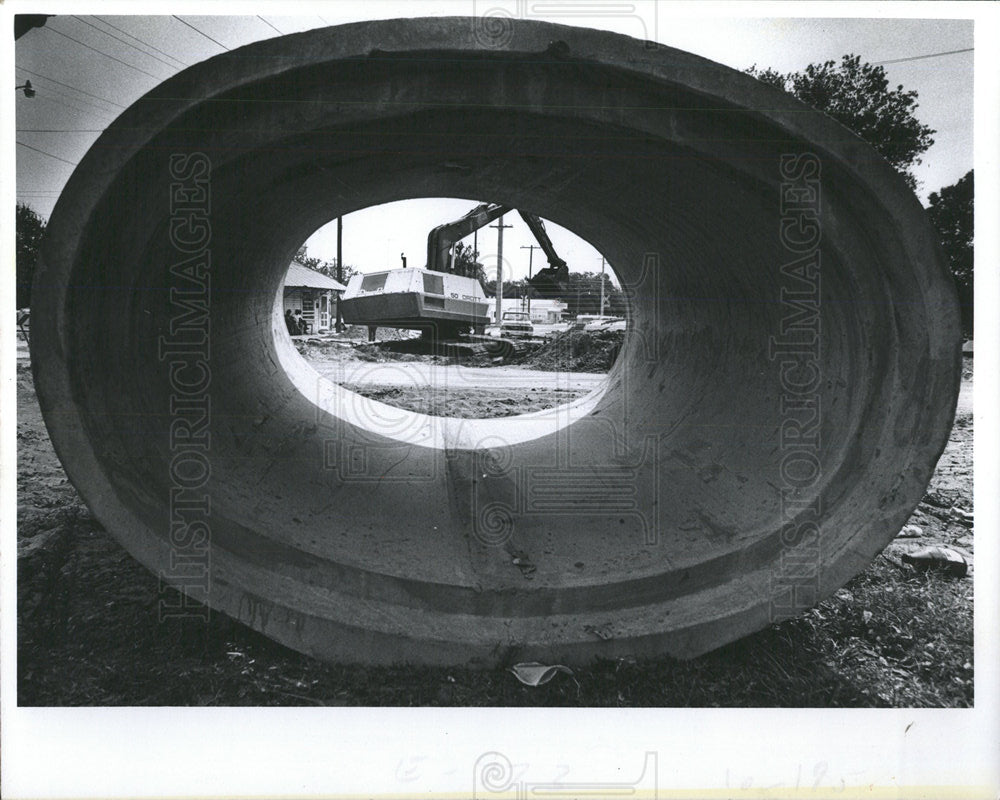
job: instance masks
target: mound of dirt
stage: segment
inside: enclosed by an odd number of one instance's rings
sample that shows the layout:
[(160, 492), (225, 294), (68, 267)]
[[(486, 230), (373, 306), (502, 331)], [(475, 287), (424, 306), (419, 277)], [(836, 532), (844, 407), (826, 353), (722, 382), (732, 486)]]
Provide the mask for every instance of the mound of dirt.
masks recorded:
[(624, 331), (575, 331), (571, 330), (558, 334), (549, 340), (541, 347), (527, 354), (523, 359), (513, 363), (529, 368), (548, 371), (589, 372), (603, 373), (608, 371), (614, 363), (622, 344), (624, 336)]
[(395, 342), (371, 344), (366, 342), (350, 341), (339, 339), (326, 339), (319, 337), (309, 337), (311, 338), (294, 340), (294, 344), (299, 353), (307, 360), (317, 362), (350, 362), (354, 361), (373, 362), (398, 361), (427, 361), (433, 364), (444, 359), (438, 356), (404, 352), (396, 352), (388, 345), (397, 344), (404, 344), (404, 342)]

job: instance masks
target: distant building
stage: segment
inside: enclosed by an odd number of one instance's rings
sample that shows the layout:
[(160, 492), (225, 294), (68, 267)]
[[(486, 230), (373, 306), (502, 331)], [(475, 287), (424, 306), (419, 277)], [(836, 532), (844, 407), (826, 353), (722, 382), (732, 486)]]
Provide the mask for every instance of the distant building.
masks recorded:
[[(531, 298), (530, 303), (530, 322), (537, 324), (552, 324), (560, 322), (562, 318), (562, 313), (567, 308), (567, 304), (561, 300), (553, 299)], [(513, 311), (529, 313), (527, 298), (505, 298), (501, 300), (503, 312)], [(496, 298), (487, 298), (491, 324), (496, 324)]]
[(312, 333), (328, 330), (334, 325), (336, 317), (336, 302), (342, 292), (346, 289), (344, 285), (321, 273), (294, 262), (289, 266), (283, 285), (283, 313), (290, 310), (293, 315), (300, 310)]

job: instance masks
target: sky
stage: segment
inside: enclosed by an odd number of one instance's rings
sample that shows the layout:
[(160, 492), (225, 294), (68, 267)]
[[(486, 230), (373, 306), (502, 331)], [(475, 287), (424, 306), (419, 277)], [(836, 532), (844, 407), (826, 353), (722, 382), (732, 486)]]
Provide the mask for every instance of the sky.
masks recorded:
[[(74, 166), (110, 122), (140, 96), (181, 69), (229, 49), (282, 34), (364, 19), (414, 15), (414, 3), (383, 2), (320, 4), (322, 15), (292, 17), (264, 14), (257, 16), (58, 16), (19, 39), (14, 49), (17, 84), (30, 80), (37, 94), (31, 99), (16, 93), (17, 197), (47, 218)], [(671, 16), (662, 3), (623, 3), (617, 15), (613, 1), (600, 4), (603, 16), (560, 14), (552, 3), (545, 14), (531, 14), (532, 5), (503, 0), (448, 2), (419, 4), (420, 14), (466, 14), (506, 5), (532, 18), (612, 30), (684, 49), (741, 70), (755, 64), (785, 72), (850, 53), (885, 67), (890, 82), (919, 92), (918, 118), (935, 130), (935, 143), (914, 171), (922, 186), (917, 196), (925, 203), (928, 194), (960, 179), (973, 165), (973, 24), (967, 20), (710, 18)], [(409, 266), (423, 266), (429, 229), (462, 216), (477, 200), (415, 200), (361, 211), (344, 218), (343, 261), (367, 272), (400, 266), (399, 253), (406, 252)], [(517, 214), (505, 217), (504, 276), (518, 278), (527, 274), (532, 236)], [(577, 235), (550, 223), (546, 226), (557, 251), (576, 271), (600, 271), (601, 255)], [(336, 254), (335, 224), (319, 230), (306, 243), (311, 256), (332, 261)], [(496, 266), (496, 230), (479, 231), (478, 245), (488, 272)], [(546, 265), (542, 252), (534, 250), (534, 269)], [(261, 3), (263, 9), (281, 6)]]

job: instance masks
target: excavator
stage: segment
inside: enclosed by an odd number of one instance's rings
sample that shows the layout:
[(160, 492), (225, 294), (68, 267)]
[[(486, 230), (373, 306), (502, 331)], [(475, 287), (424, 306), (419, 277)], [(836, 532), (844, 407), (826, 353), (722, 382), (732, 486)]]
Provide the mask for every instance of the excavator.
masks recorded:
[[(427, 241), (427, 262), (425, 270), (406, 268), (353, 276), (341, 301), (342, 316), (347, 323), (368, 326), (370, 339), (378, 326), (421, 330), (425, 336), (437, 339), (451, 339), (470, 329), (480, 335), (489, 321), (487, 298), (478, 276), (467, 265), (455, 263), (455, 246), (458, 241), (515, 209), (497, 203), (482, 203), (459, 219), (431, 229)], [(527, 280), (540, 296), (549, 297), (567, 288), (568, 264), (557, 255), (540, 218), (535, 215), (518, 211), (539, 243), (550, 265)]]

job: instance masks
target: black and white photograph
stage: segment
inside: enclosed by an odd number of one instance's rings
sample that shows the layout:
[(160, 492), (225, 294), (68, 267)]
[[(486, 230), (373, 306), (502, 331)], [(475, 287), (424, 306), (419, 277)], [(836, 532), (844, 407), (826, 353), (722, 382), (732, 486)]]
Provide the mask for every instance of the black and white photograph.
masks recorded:
[(611, 0), (456, 0), (452, 2), (44, 3), (7, 2), (4, 223), (9, 323), (3, 330), (3, 783), (5, 797), (267, 796), (384, 797), (994, 797), (1000, 788), (997, 715), (997, 212), (998, 86), (992, 3), (678, 3)]

